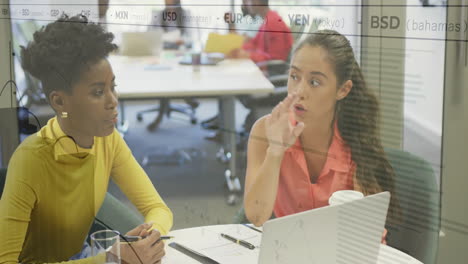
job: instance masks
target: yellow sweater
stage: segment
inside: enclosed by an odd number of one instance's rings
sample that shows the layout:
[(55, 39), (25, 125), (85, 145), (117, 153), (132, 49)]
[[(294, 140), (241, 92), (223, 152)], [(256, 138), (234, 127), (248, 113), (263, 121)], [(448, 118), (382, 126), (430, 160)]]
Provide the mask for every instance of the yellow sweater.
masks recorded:
[[(172, 226), (174, 216), (159, 195), (145, 172), (138, 164), (125, 142), (116, 130), (110, 135), (105, 137), (95, 137), (93, 147), (89, 149), (79, 148), (61, 129), (56, 118), (52, 118), (37, 134), (29, 137), (18, 147), (10, 161), (3, 195), (0, 201), (0, 263), (49, 263), (66, 261), (81, 250), (94, 218), (101, 206), (106, 193), (110, 177), (144, 216), (146, 222), (154, 221), (153, 228), (157, 229), (163, 234), (167, 234)], [(97, 259), (88, 259), (68, 261), (70, 263), (97, 263)]]

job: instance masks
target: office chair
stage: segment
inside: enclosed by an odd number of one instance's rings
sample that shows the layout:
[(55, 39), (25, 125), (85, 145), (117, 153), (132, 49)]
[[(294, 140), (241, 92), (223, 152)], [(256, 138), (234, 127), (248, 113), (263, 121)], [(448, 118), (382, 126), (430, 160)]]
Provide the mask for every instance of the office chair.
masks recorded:
[[(395, 192), (402, 210), (402, 223), (387, 223), (386, 227), (388, 231), (387, 240), (388, 245), (408, 254), (424, 263), (431, 264), (436, 262), (440, 225), (440, 193), (438, 189), (434, 172), (430, 164), (424, 160), (412, 154), (402, 150), (386, 148), (385, 151), (389, 161), (395, 172)], [(234, 217), (233, 222), (237, 224), (244, 223), (250, 223), (246, 217), (243, 206)]]
[[(288, 79), (287, 68), (283, 74), (271, 75), (266, 78), (272, 83), (274, 87), (274, 91), (270, 93), (266, 94), (256, 95), (252, 95), (239, 97), (240, 102), (248, 109), (250, 110), (246, 117), (244, 121), (243, 128), (245, 133), (249, 133), (254, 123), (262, 116), (267, 114), (271, 112), (272, 108), (284, 99), (287, 95), (287, 83)], [(283, 62), (284, 65), (289, 65), (285, 62)], [(282, 67), (276, 67), (276, 69), (280, 69)]]
[[(169, 119), (172, 112), (180, 113), (186, 115), (190, 118), (190, 122), (193, 124), (197, 124), (197, 118), (195, 117), (196, 109), (200, 103), (193, 98), (188, 97), (184, 98), (185, 104), (170, 104), (170, 98), (163, 98), (159, 99), (159, 106), (157, 107), (137, 112), (137, 120), (141, 122), (143, 119), (143, 114), (154, 112), (158, 112), (156, 119), (146, 127), (150, 130), (154, 130), (157, 129), (162, 120), (165, 114)], [(171, 28), (171, 25), (167, 25), (166, 22), (170, 24), (172, 23), (162, 20), (163, 13), (167, 12), (166, 8), (163, 10), (152, 10), (152, 17), (151, 25), (162, 25), (163, 32), (167, 32), (166, 29)], [(162, 44), (164, 49), (173, 49), (177, 50), (181, 44), (176, 43), (173, 41), (164, 41)], [(187, 15), (188, 11), (182, 8), (176, 12), (181, 12), (181, 14)], [(186, 31), (181, 31), (181, 37), (183, 34), (185, 41), (188, 36)], [(189, 48), (193, 45), (190, 43), (184, 43), (185, 48)], [(183, 30), (183, 26), (177, 24), (177, 28)], [(172, 28), (176, 30), (178, 29)]]
[(395, 172), (396, 177), (395, 182), (395, 191), (402, 211), (403, 217), (402, 222), (398, 224), (387, 225), (388, 232), (387, 243), (391, 246), (412, 256), (424, 263), (436, 263), (436, 255), (438, 247), (438, 243), (440, 227), (440, 192), (437, 185), (435, 174), (430, 164), (424, 160), (410, 153), (401, 150), (393, 149), (385, 149), (389, 161)]
[[(107, 192), (105, 198), (101, 207), (96, 216), (97, 219), (103, 222), (108, 226), (114, 230), (118, 231), (122, 234), (124, 234), (141, 224), (145, 221), (142, 215), (136, 214), (120, 201), (111, 194), (112, 193)], [(89, 234), (99, 230), (107, 229), (107, 227), (103, 226), (99, 221), (95, 220), (90, 230)]]
[(178, 105), (170, 104), (170, 98), (163, 98), (159, 100), (159, 106), (155, 108), (137, 112), (137, 120), (141, 122), (143, 119), (143, 114), (151, 112), (159, 112), (156, 118), (153, 122), (148, 125), (148, 130), (154, 130), (158, 127), (164, 116), (170, 117), (172, 112), (176, 112), (184, 114), (190, 117), (190, 121), (193, 125), (197, 123), (197, 119), (195, 115), (196, 113), (196, 109), (199, 103), (189, 98), (185, 99), (187, 105)]

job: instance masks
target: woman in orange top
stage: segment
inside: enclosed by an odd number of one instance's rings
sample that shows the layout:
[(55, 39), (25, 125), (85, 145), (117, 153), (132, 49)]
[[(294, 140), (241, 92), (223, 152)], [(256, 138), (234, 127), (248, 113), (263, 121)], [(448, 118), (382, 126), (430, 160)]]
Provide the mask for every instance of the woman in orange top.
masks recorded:
[[(274, 214), (279, 217), (328, 205), (328, 199), (334, 191), (348, 189), (361, 191), (366, 195), (386, 191), (393, 193), (393, 181), (394, 173), (384, 153), (379, 136), (378, 123), (378, 102), (368, 89), (349, 42), (344, 36), (335, 31), (323, 30), (315, 33), (300, 43), (293, 54), (288, 81), (288, 97), (276, 106), (270, 114), (261, 118), (255, 123), (250, 136), (248, 146), (247, 173), (245, 186), (244, 205), (247, 218), (256, 226), (260, 226)], [(392, 196), (389, 213), (390, 219), (399, 211), (396, 199)]]

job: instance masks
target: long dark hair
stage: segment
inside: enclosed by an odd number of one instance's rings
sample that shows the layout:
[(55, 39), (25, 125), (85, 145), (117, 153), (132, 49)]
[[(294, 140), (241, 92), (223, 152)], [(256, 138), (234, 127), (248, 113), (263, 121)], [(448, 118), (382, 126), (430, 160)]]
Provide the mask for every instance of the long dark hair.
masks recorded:
[(388, 191), (392, 194), (389, 211), (389, 220), (400, 221), (401, 211), (394, 190), (394, 180), (395, 174), (393, 169), (388, 161), (380, 140), (379, 121), (379, 105), (376, 98), (367, 87), (361, 70), (355, 58), (353, 50), (348, 39), (336, 31), (330, 30), (320, 30), (309, 36), (296, 47), (295, 52), (307, 45), (320, 47), (328, 52), (328, 58), (335, 71), (338, 87), (348, 80), (353, 82), (352, 88), (346, 97), (337, 102), (335, 113), (338, 125), (338, 129), (343, 139), (350, 148), (353, 162), (356, 164), (355, 179), (365, 195), (377, 193), (383, 191)]

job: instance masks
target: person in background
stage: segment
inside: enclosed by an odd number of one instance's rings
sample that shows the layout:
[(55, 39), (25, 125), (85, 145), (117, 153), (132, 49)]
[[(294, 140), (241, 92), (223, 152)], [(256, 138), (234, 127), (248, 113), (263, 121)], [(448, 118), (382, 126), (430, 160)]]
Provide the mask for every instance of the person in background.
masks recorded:
[[(264, 20), (254, 37), (246, 41), (243, 45), (241, 49), (236, 49), (230, 52), (227, 56), (229, 58), (248, 58), (254, 61), (266, 75), (269, 75), (267, 65), (261, 65), (261, 63), (271, 60), (278, 60), (287, 61), (293, 44), (293, 40), (291, 32), (289, 28), (284, 22), (277, 12), (270, 9), (268, 0), (244, 0), (243, 5), (247, 13), (253, 17), (259, 17)], [(219, 128), (219, 114), (201, 123), (202, 127), (215, 130)], [(205, 137), (206, 139), (220, 141), (222, 133), (218, 130)], [(238, 96), (240, 102), (245, 105), (245, 102), (249, 96)]]
[(165, 0), (165, 6), (163, 10), (153, 12), (153, 19), (151, 25), (157, 27), (161, 27), (168, 37), (164, 37), (165, 39), (164, 44), (166, 49), (178, 49), (183, 45), (187, 46), (191, 46), (192, 42), (191, 30), (185, 21), (184, 16), (189, 16), (189, 11), (183, 8), (180, 0)]
[[(56, 115), (38, 132), (25, 139), (15, 151), (9, 163), (4, 191), (0, 201), (0, 263), (54, 263), (58, 262), (83, 263), (105, 263), (105, 254), (69, 261), (74, 256), (81, 250), (94, 219), (104, 200), (110, 178), (114, 181), (145, 218), (145, 222), (131, 230), (127, 235), (150, 235), (131, 245), (144, 263), (159, 263), (164, 255), (164, 243), (158, 241), (161, 234), (167, 234), (172, 227), (173, 215), (156, 190), (148, 176), (135, 159), (131, 151), (116, 129), (118, 100), (116, 89), (116, 77), (107, 58), (108, 54), (117, 48), (113, 42), (113, 34), (105, 31), (100, 25), (89, 23), (87, 18), (81, 15), (70, 17), (64, 15), (56, 21), (42, 28), (34, 34), (34, 40), (21, 49), (22, 67), (42, 82), (44, 92)], [(139, 263), (138, 258), (127, 243), (120, 248), (123, 263)]]
[(107, 12), (109, 8), (109, 0), (98, 0), (98, 24), (100, 24), (105, 30), (107, 27)]
[(225, 13), (224, 17), (227, 24), (228, 24), (229, 30), (232, 33), (243, 35), (245, 39), (245, 42), (247, 42), (256, 36), (260, 27), (263, 23), (263, 19), (259, 15), (251, 14), (248, 5), (248, 0), (243, 0), (241, 5), (242, 19), (238, 21), (235, 14), (231, 13)]
[[(189, 16), (188, 10), (184, 9), (180, 0), (165, 0), (165, 8), (161, 11), (153, 12), (153, 18), (151, 23), (151, 27), (161, 27), (165, 33), (163, 37), (164, 41), (163, 44), (165, 49), (178, 49), (183, 46), (187, 47), (191, 47), (193, 41), (190, 27), (185, 22), (184, 16)], [(193, 110), (199, 106), (199, 102), (193, 98), (186, 97), (184, 100)], [(172, 15), (175, 14), (175, 17)]]
[(288, 26), (284, 22), (277, 12), (270, 9), (268, 0), (246, 0), (245, 5), (252, 16), (260, 16), (264, 21), (255, 36), (244, 44), (241, 49), (233, 50), (228, 57), (233, 58), (249, 58), (257, 63), (272, 60), (280, 60), (287, 61), (290, 52), (293, 44), (292, 34)]
[[(234, 20), (236, 19), (236, 15), (232, 13), (225, 13), (224, 17), (227, 24), (231, 33), (238, 34), (244, 36), (244, 43), (248, 42), (257, 35), (258, 31), (260, 27), (263, 23), (263, 19), (257, 15), (251, 14), (248, 5), (248, 0), (243, 0), (242, 3), (241, 9), (243, 16), (240, 21)], [(216, 130), (219, 129), (219, 114), (216, 115), (201, 122), (201, 126), (206, 129)], [(218, 132), (211, 133), (211, 134), (205, 137), (207, 139), (220, 141), (222, 135)]]
[(388, 219), (392, 221), (399, 219), (400, 213), (398, 202), (394, 193), (394, 171), (388, 161), (380, 139), (378, 125), (379, 108), (378, 101), (367, 87), (349, 41), (336, 31), (322, 30), (308, 37), (295, 49), (290, 67), (288, 85), (288, 96), (274, 108), (270, 114), (261, 118), (254, 124), (248, 142), (247, 165), (244, 200), (246, 216), (255, 226), (260, 226), (272, 216), (281, 217), (328, 205), (328, 199), (336, 190), (356, 190), (368, 195), (388, 190), (392, 195)]

